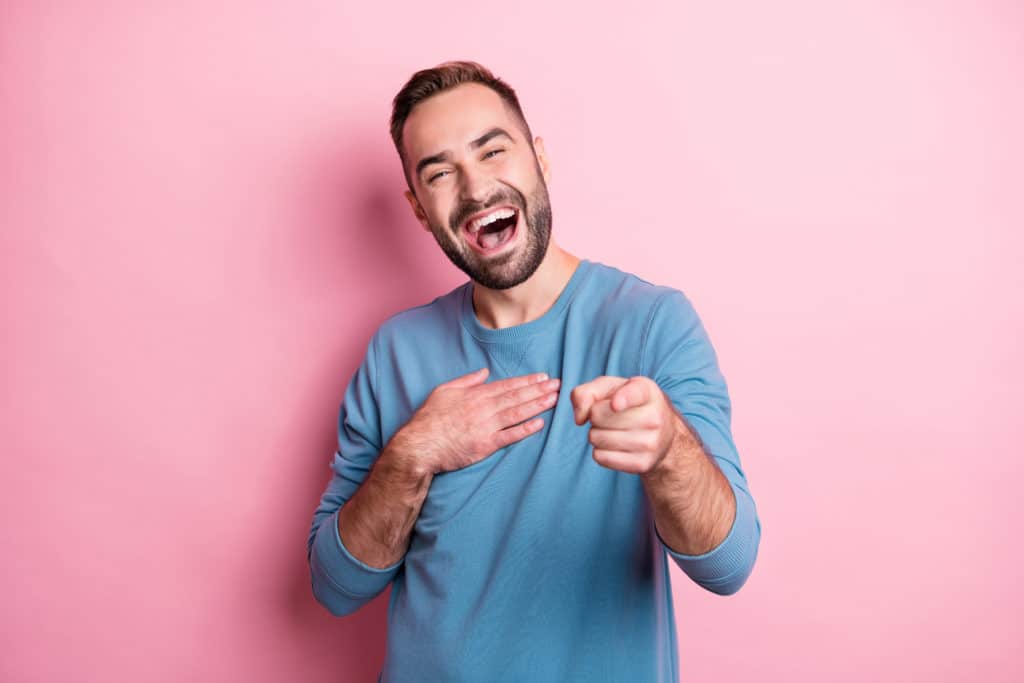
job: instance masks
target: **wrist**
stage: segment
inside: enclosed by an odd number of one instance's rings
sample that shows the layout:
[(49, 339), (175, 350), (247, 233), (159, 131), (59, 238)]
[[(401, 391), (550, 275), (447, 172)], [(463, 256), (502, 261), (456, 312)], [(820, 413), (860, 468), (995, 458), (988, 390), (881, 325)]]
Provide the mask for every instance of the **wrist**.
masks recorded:
[(431, 479), (438, 471), (424, 449), (415, 447), (414, 440), (410, 440), (406, 434), (400, 429), (388, 443), (380, 454), (379, 459), (384, 461), (382, 466), (391, 472), (404, 478), (415, 479)]
[(703, 448), (699, 439), (680, 415), (676, 414), (672, 421), (671, 434), (663, 456), (651, 470), (642, 476), (647, 479), (659, 479), (670, 474), (682, 475), (688, 468), (699, 464), (699, 459), (704, 455)]

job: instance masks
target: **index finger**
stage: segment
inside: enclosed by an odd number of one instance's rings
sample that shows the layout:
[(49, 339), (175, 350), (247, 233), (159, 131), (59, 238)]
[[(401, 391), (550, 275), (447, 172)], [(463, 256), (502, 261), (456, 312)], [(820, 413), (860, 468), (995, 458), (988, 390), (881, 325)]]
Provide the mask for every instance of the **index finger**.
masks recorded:
[(537, 383), (542, 382), (548, 379), (547, 373), (540, 372), (517, 376), (486, 383), (477, 387), (477, 391), (482, 398), (488, 398)]

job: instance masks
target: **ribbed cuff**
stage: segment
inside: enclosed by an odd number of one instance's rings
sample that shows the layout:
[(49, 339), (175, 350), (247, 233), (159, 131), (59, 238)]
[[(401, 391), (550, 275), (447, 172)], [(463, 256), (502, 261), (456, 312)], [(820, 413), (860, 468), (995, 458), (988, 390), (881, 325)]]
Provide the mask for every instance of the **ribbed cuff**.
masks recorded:
[(689, 555), (676, 552), (667, 546), (655, 527), (655, 532), (668, 553), (687, 576), (701, 585), (711, 585), (723, 583), (732, 579), (741, 573), (749, 573), (752, 568), (760, 537), (760, 532), (753, 499), (749, 494), (730, 482), (736, 502), (736, 512), (731, 529), (723, 541), (710, 551), (699, 555)]
[(396, 574), (404, 558), (389, 567), (383, 568), (371, 567), (352, 555), (344, 545), (338, 532), (338, 510), (323, 521), (315, 538), (312, 556), (315, 571), (329, 580), (332, 585), (344, 594), (354, 598), (370, 598), (381, 592)]

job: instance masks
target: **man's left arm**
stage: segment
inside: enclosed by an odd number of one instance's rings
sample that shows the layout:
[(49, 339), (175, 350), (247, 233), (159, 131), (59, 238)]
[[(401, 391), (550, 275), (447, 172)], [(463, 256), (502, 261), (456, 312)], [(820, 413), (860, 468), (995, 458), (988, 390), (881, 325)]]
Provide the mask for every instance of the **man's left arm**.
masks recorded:
[(731, 434), (731, 407), (725, 382), (706, 331), (688, 299), (675, 289), (657, 300), (645, 329), (640, 366), (641, 374), (631, 378), (603, 376), (575, 388), (572, 394), (577, 424), (591, 423), (589, 434), (594, 459), (603, 466), (639, 475), (654, 515), (656, 534), (677, 565), (695, 582), (710, 591), (725, 595), (737, 592), (752, 572), (760, 540), (761, 526)]

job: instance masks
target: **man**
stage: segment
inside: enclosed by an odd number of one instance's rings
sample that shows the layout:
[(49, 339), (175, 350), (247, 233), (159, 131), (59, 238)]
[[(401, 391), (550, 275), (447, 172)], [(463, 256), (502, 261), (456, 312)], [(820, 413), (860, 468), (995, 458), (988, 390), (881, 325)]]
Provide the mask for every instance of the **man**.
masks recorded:
[(390, 317), (374, 334), (341, 404), (332, 478), (314, 515), (308, 547), (313, 594), (335, 616), (352, 613), (392, 583), (383, 681), (677, 681), (676, 642), (667, 555), (696, 583), (718, 594), (735, 593), (753, 570), (761, 527), (730, 431), (730, 399), (709, 338), (685, 294), (563, 251), (551, 237), (550, 166), (541, 137), (533, 137), (513, 90), (477, 63), (450, 62), (414, 74), (394, 99), (391, 130), (409, 186), (405, 194), (420, 223), (470, 280), (443, 296)]

